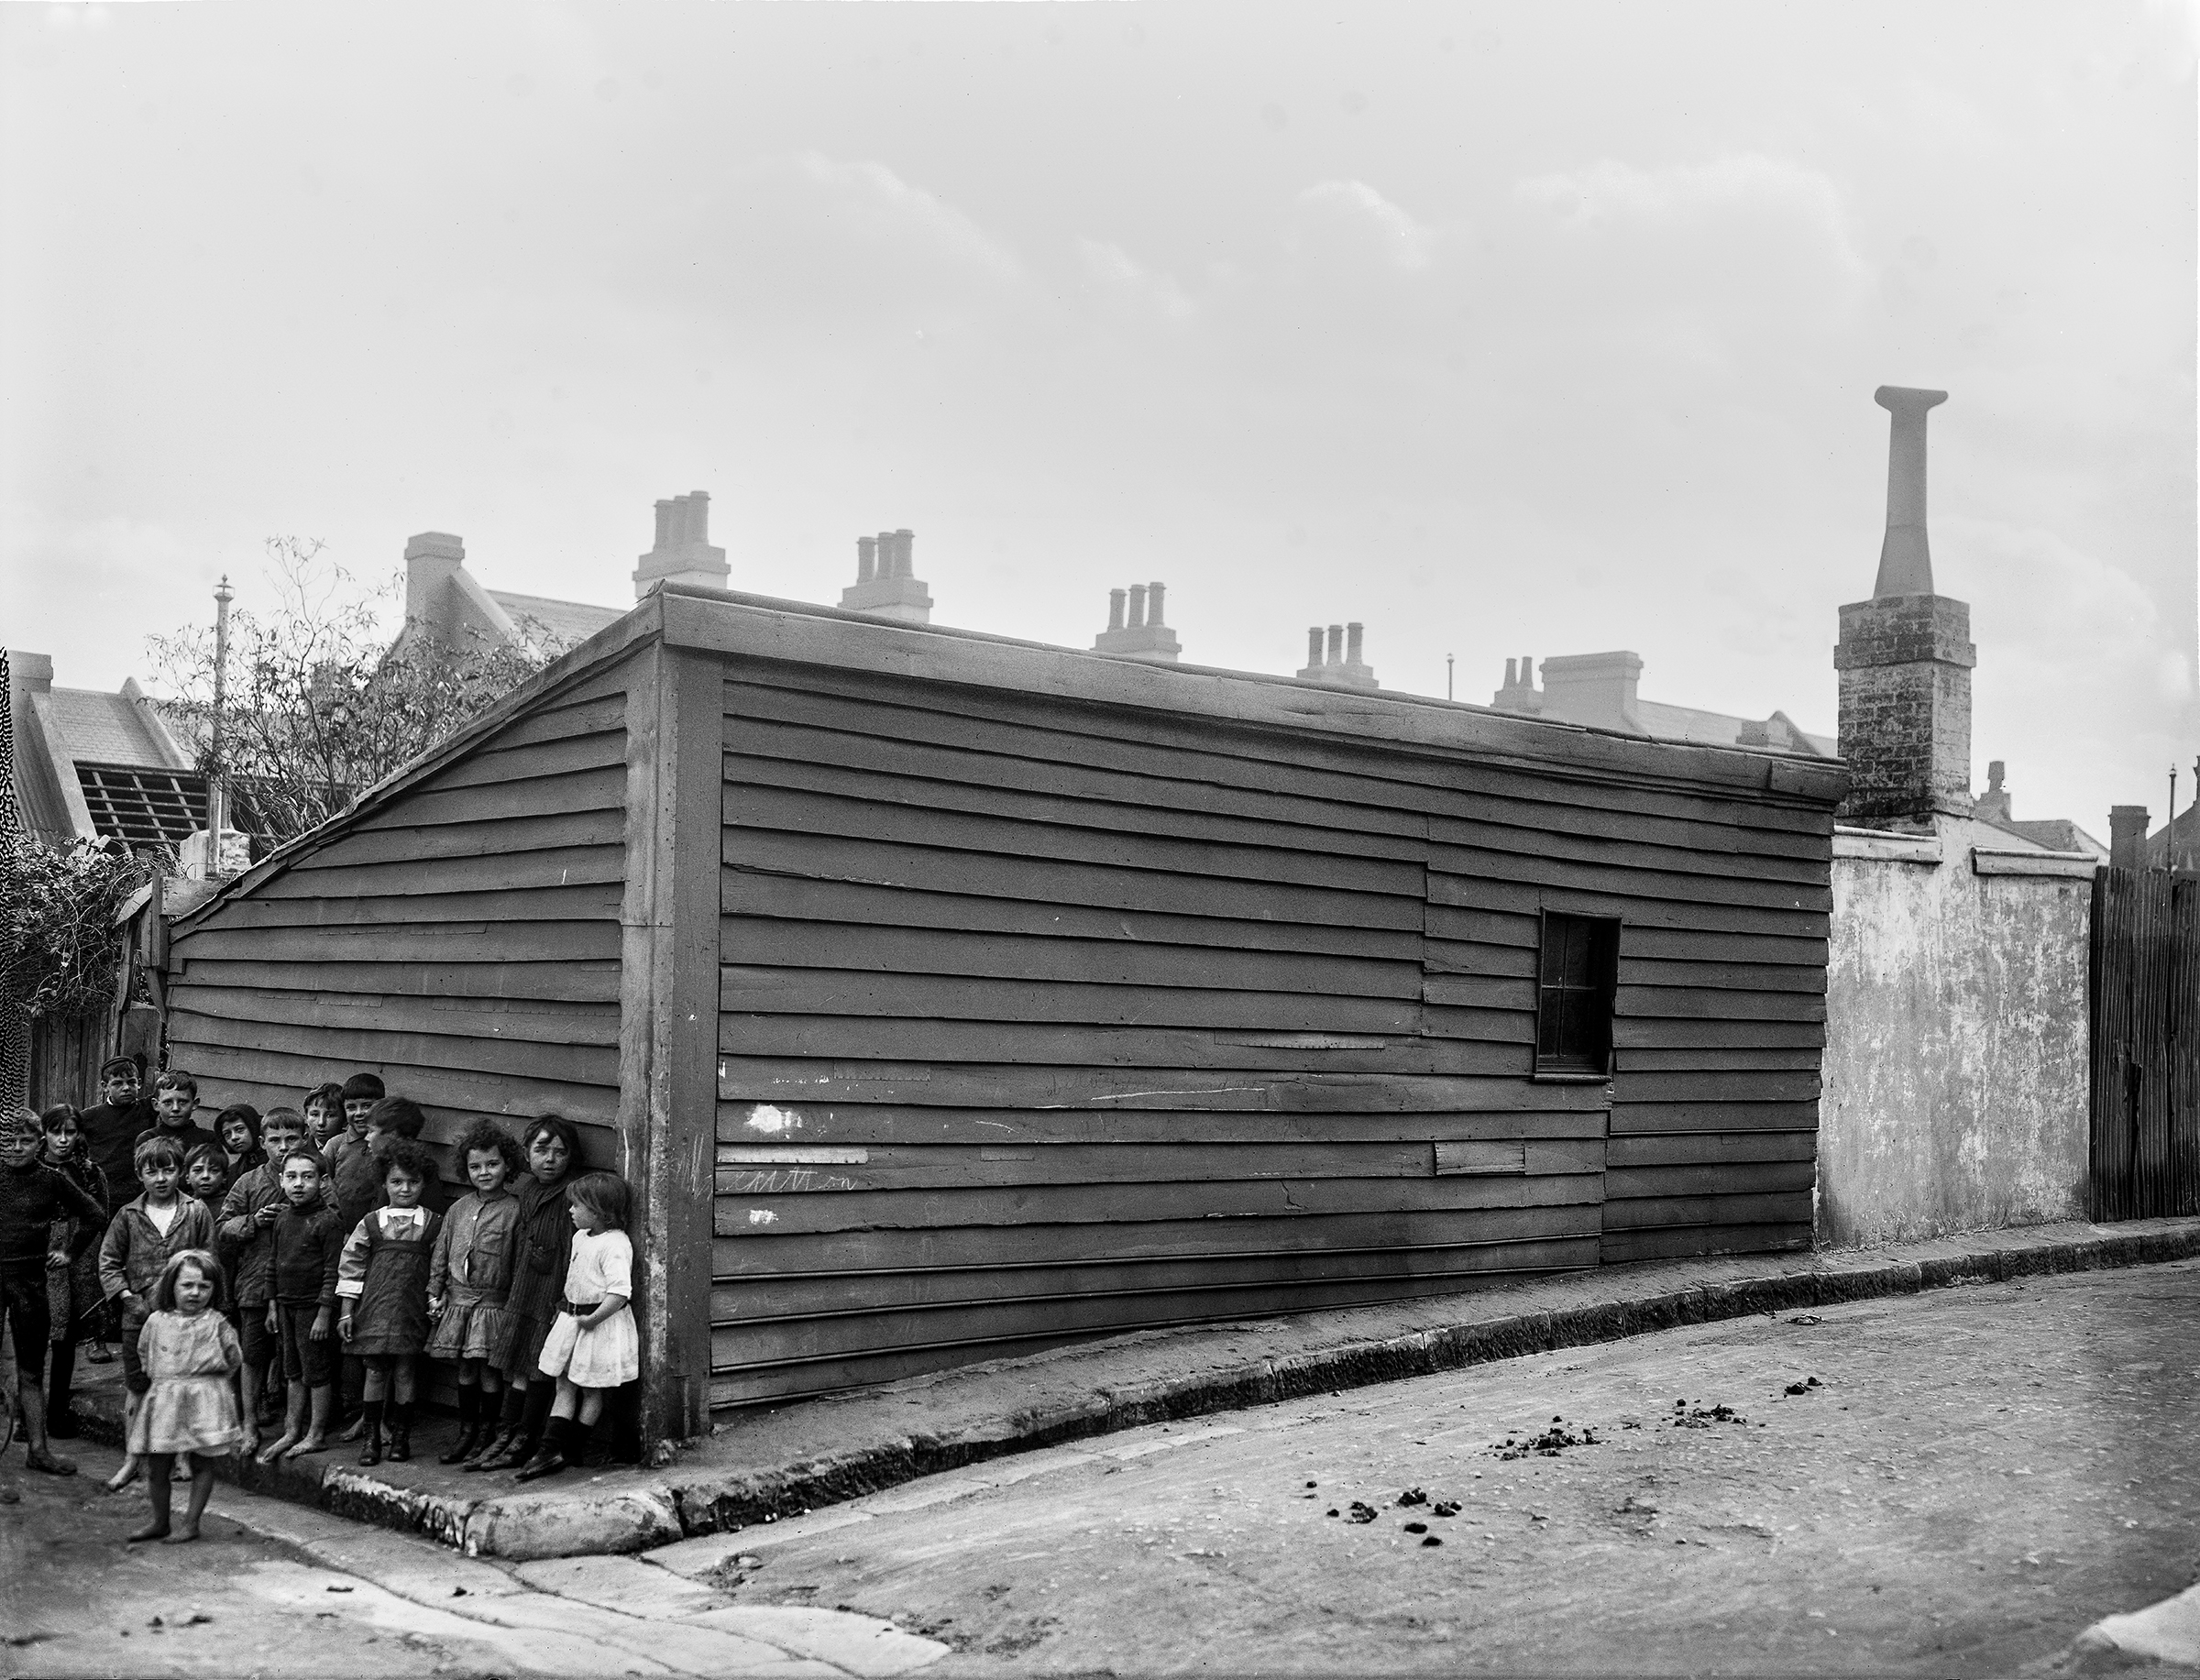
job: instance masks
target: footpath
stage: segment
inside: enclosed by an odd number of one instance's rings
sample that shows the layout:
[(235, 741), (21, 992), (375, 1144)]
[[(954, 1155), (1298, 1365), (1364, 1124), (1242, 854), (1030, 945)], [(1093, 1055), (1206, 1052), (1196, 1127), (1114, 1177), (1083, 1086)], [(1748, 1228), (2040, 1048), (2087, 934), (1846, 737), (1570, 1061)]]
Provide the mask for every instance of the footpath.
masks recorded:
[[(415, 1431), (412, 1462), (360, 1469), (347, 1447), (269, 1467), (232, 1464), (223, 1474), (246, 1488), (361, 1521), (426, 1535), (469, 1555), (517, 1562), (640, 1553), (768, 1524), (939, 1473), (1134, 1427), (1448, 1370), (1482, 1362), (1708, 1322), (2030, 1275), (2161, 1263), (2200, 1255), (2200, 1217), (2096, 1225), (2074, 1222), (1964, 1235), (1888, 1249), (1720, 1257), (1615, 1267), (1396, 1303), (1129, 1334), (732, 1417), (704, 1439), (658, 1452), (659, 1466), (568, 1473), (522, 1487), (506, 1477), (463, 1474), (434, 1462), (456, 1426), (446, 1420)], [(110, 1367), (76, 1400), (94, 1438), (119, 1441), (122, 1397)]]

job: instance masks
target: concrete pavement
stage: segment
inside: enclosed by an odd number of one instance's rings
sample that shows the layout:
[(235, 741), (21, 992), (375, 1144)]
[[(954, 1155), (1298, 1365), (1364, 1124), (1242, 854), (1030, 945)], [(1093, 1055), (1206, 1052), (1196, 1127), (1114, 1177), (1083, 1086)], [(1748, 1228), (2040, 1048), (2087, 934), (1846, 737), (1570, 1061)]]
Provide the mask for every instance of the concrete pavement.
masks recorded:
[[(946, 1648), (879, 1620), (819, 1607), (756, 1607), (622, 1557), (507, 1568), (462, 1557), (434, 1542), (226, 1486), (218, 1488), (199, 1543), (126, 1546), (123, 1537), (146, 1519), (142, 1491), (104, 1495), (99, 1483), (120, 1460), (110, 1449), (78, 1446), (79, 1477), (22, 1478), (20, 1503), (0, 1505), (0, 1636), (8, 1647), (7, 1674), (26, 1675), (266, 1675), (290, 1680), (443, 1675), (734, 1675), (769, 1680), (829, 1680), (907, 1675), (942, 1655)], [(644, 1579), (621, 1584), (589, 1564), (625, 1569)]]
[[(2042, 1225), (1880, 1250), (1732, 1257), (1617, 1267), (1398, 1303), (1137, 1334), (943, 1372), (847, 1395), (737, 1415), (705, 1441), (662, 1452), (659, 1466), (565, 1477), (527, 1487), (442, 1470), (432, 1460), (442, 1435), (421, 1431), (427, 1450), (411, 1464), (362, 1471), (340, 1452), (244, 1475), (248, 1486), (383, 1525), (427, 1534), (474, 1555), (514, 1560), (643, 1551), (689, 1537), (747, 1528), (1029, 1450), (1256, 1403), (1284, 1401), (1559, 1347), (1592, 1345), (1661, 1328), (1916, 1292), (1954, 1283), (2162, 1262), (2200, 1253), (2200, 1219)], [(87, 1397), (105, 1431), (118, 1427), (120, 1395), (108, 1386)]]

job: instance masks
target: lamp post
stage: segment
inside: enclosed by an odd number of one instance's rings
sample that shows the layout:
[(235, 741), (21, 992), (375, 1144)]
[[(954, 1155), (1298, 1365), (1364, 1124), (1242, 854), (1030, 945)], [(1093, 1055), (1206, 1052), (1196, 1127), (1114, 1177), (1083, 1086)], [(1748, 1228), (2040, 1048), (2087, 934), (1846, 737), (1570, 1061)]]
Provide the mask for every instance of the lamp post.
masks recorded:
[(227, 820), (226, 779), (223, 758), (226, 698), (226, 669), (228, 610), (234, 594), (224, 574), (214, 593), (216, 613), (213, 712), (210, 732), (208, 787), (209, 875), (219, 874), (222, 849), (222, 838)]

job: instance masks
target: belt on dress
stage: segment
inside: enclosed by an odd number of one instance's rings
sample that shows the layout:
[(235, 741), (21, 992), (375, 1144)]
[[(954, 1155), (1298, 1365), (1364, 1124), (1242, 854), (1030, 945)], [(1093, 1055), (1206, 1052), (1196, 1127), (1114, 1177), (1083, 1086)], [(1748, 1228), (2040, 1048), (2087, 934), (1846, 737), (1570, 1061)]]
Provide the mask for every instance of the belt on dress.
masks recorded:
[(559, 1303), (559, 1311), (564, 1313), (578, 1317), (592, 1312), (601, 1304), (601, 1301), (583, 1303), (578, 1303), (562, 1300)]

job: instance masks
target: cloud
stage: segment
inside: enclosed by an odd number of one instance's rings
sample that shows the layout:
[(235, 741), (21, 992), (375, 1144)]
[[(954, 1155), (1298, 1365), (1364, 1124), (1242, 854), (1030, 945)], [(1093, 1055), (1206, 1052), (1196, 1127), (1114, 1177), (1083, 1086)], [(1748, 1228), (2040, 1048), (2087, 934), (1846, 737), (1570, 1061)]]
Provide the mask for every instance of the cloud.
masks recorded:
[(1424, 225), (1363, 181), (1332, 180), (1317, 183), (1300, 193), (1298, 202), (1314, 214), (1311, 219), (1326, 232), (1379, 252), (1385, 260), (1406, 272), (1417, 272), (1430, 268), (1436, 240), (1436, 230)]
[(1190, 319), (1195, 308), (1190, 297), (1171, 276), (1147, 268), (1116, 244), (1081, 236), (1073, 243), (1077, 260), (1091, 291), (1101, 301), (1122, 301), (1172, 323)]

